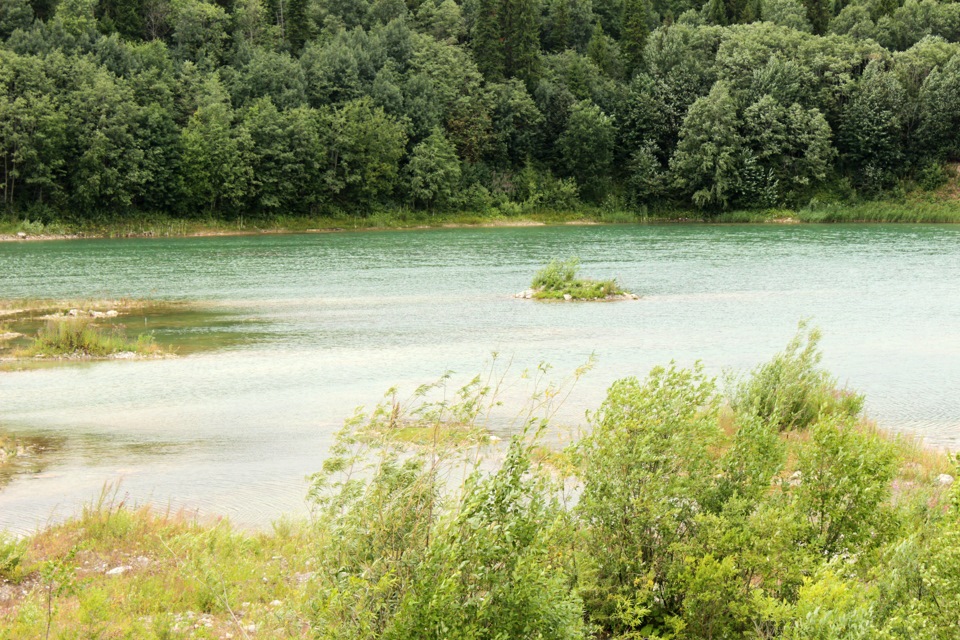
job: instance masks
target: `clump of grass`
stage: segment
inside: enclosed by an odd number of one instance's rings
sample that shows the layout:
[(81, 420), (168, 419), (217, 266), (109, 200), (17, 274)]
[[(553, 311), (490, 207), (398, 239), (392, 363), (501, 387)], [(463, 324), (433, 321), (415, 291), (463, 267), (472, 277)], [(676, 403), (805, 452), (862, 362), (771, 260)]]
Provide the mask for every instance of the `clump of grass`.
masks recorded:
[(60, 357), (70, 356), (81, 357), (105, 357), (124, 352), (131, 352), (141, 355), (157, 355), (162, 352), (151, 334), (142, 334), (132, 341), (128, 341), (121, 328), (115, 328), (108, 333), (100, 327), (84, 320), (52, 320), (39, 330), (33, 343), (19, 354), (23, 356)]
[(534, 299), (566, 299), (566, 295), (575, 300), (594, 300), (628, 294), (617, 283), (615, 279), (599, 281), (577, 277), (580, 264), (579, 258), (574, 257), (563, 261), (554, 260), (536, 273), (531, 283)]

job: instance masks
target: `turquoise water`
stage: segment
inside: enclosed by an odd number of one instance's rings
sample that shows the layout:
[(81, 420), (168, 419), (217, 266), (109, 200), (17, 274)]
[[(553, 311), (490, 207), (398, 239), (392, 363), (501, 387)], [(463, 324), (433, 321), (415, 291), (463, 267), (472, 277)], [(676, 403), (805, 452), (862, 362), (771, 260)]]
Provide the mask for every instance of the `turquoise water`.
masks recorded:
[[(305, 476), (319, 468), (336, 428), (357, 404), (373, 405), (392, 384), (410, 388), (452, 370), (466, 378), (481, 370), (493, 350), (517, 372), (546, 360), (560, 378), (595, 354), (596, 366), (580, 383), (559, 416), (565, 424), (581, 423), (584, 410), (597, 405), (611, 381), (674, 360), (687, 366), (700, 358), (710, 373), (748, 369), (782, 349), (803, 317), (823, 328), (824, 362), (841, 380), (868, 394), (868, 412), (885, 427), (921, 434), (930, 445), (958, 449), (960, 417), (960, 228), (948, 226), (687, 226), (683, 225), (469, 229), (275, 236), (0, 243), (0, 297), (139, 297), (203, 303), (219, 311), (217, 332), (255, 330), (256, 339), (230, 341), (222, 348), (169, 360), (106, 362), (0, 373), (0, 430), (56, 440), (40, 471), (18, 474), (0, 492), (0, 526), (23, 532), (74, 512), (108, 481), (121, 481), (120, 493), (133, 500), (227, 516), (244, 525), (261, 526), (285, 512), (304, 512)], [(614, 277), (643, 299), (611, 303), (540, 303), (511, 297), (526, 287), (534, 271), (552, 257), (580, 256), (585, 276)], [(196, 341), (199, 328), (184, 327), (184, 339)]]

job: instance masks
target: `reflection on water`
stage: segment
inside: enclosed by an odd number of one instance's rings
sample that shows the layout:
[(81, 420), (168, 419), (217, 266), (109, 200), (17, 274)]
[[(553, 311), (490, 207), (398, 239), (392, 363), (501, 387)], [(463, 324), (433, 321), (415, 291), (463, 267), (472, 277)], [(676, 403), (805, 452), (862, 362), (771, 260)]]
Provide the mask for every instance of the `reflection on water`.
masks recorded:
[(64, 436), (50, 436), (12, 433), (5, 430), (0, 425), (0, 490), (17, 477), (27, 474), (42, 476), (48, 466), (56, 461), (57, 454), (62, 450), (65, 440)]
[[(452, 369), (466, 378), (479, 371), (492, 350), (513, 361), (515, 372), (547, 360), (561, 376), (596, 354), (597, 366), (579, 385), (559, 418), (567, 424), (583, 423), (583, 410), (597, 406), (611, 381), (675, 359), (684, 366), (700, 358), (711, 373), (752, 367), (784, 347), (803, 317), (823, 328), (824, 363), (843, 381), (868, 394), (868, 412), (887, 427), (921, 433), (930, 444), (957, 448), (960, 436), (960, 254), (960, 228), (944, 226), (711, 226), (699, 225), (482, 229), (255, 237), (0, 244), (0, 298), (111, 296), (197, 304), (220, 315), (199, 320), (183, 308), (146, 321), (158, 340), (180, 345), (181, 359), (106, 363), (0, 373), (0, 418), (7, 428), (66, 439), (44, 477), (18, 475), (0, 494), (0, 526), (24, 530), (72, 512), (110, 480), (122, 479), (122, 489), (134, 499), (228, 515), (243, 524), (261, 525), (283, 512), (304, 509), (305, 476), (318, 468), (334, 432), (356, 404), (374, 404), (389, 386), (414, 387)], [(512, 298), (550, 258), (580, 255), (587, 277), (612, 277), (644, 297), (640, 301), (603, 304), (544, 304)]]

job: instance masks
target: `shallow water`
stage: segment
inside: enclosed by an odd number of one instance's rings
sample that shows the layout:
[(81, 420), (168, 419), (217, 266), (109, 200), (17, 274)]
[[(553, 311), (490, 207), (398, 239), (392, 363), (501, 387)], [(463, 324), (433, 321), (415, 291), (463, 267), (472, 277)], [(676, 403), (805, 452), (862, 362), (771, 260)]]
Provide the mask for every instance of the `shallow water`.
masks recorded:
[[(0, 430), (56, 440), (58, 446), (45, 452), (41, 471), (18, 474), (0, 492), (0, 526), (23, 532), (74, 512), (108, 481), (122, 480), (121, 495), (166, 506), (226, 515), (243, 525), (263, 525), (283, 513), (304, 511), (305, 475), (318, 469), (336, 428), (357, 404), (373, 405), (392, 384), (410, 388), (452, 369), (466, 377), (478, 372), (494, 350), (517, 372), (547, 360), (560, 378), (595, 354), (597, 366), (580, 383), (560, 416), (567, 423), (582, 422), (583, 410), (597, 405), (611, 381), (675, 359), (685, 366), (700, 358), (711, 373), (750, 368), (784, 347), (803, 317), (823, 328), (824, 364), (840, 378), (868, 395), (867, 411), (885, 427), (921, 434), (929, 444), (957, 449), (960, 437), (960, 228), (948, 226), (717, 226), (713, 225), (503, 228), (152, 240), (104, 240), (0, 244), (0, 297), (127, 297), (200, 302), (220, 313), (211, 327), (187, 317), (170, 323), (157, 338), (186, 344), (185, 356), (171, 360), (87, 363), (0, 374)], [(511, 298), (549, 258), (580, 255), (585, 276), (616, 277), (643, 300), (609, 303), (541, 303)]]

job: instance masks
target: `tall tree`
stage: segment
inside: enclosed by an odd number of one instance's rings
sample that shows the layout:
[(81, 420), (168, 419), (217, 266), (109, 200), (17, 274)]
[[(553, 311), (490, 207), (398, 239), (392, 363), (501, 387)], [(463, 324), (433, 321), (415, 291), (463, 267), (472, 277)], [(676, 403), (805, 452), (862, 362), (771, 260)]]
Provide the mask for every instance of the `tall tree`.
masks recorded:
[(739, 184), (739, 168), (743, 141), (738, 131), (737, 105), (725, 83), (718, 82), (708, 95), (699, 99), (691, 106), (680, 133), (680, 139), (670, 165), (676, 187), (691, 198), (695, 205), (702, 208), (726, 207), (736, 195)]
[(601, 195), (602, 186), (612, 164), (615, 135), (614, 121), (592, 102), (586, 100), (576, 103), (572, 108), (567, 126), (558, 143), (566, 172), (575, 178), (584, 188), (586, 195), (597, 197)]
[(627, 74), (631, 75), (643, 65), (643, 53), (649, 33), (649, 19), (650, 9), (649, 0), (625, 0), (623, 12), (623, 31), (621, 41), (621, 48), (627, 64)]
[(479, 0), (479, 6), (471, 34), (471, 44), (476, 62), (479, 69), (488, 80), (494, 81), (502, 79), (504, 75), (504, 54), (501, 44), (501, 4), (500, 0)]
[(471, 35), (471, 43), (478, 68), (488, 80), (494, 81), (506, 78), (517, 77), (532, 85), (536, 75), (539, 50), (539, 18), (536, 0), (480, 0)]
[(423, 203), (431, 208), (437, 205), (442, 205), (450, 201), (458, 185), (461, 175), (460, 163), (455, 150), (440, 128), (435, 128), (429, 137), (414, 147), (407, 169), (409, 177), (410, 193), (414, 201)]
[(832, 16), (830, 0), (804, 0), (804, 5), (806, 9), (808, 19), (813, 29), (814, 33), (820, 35), (825, 33), (829, 22)]
[(536, 75), (539, 50), (538, 8), (535, 0), (501, 0), (502, 38), (504, 53), (504, 69), (506, 77), (517, 77), (531, 85)]

